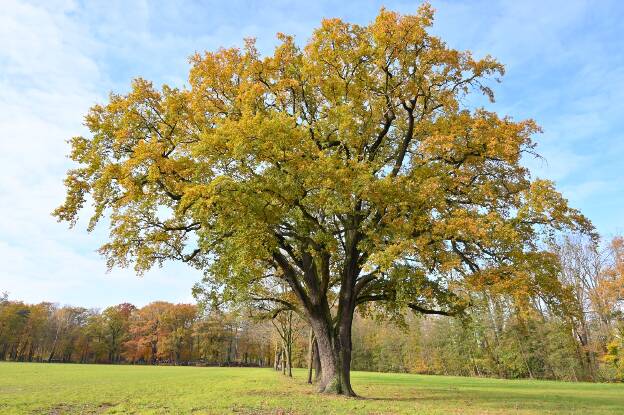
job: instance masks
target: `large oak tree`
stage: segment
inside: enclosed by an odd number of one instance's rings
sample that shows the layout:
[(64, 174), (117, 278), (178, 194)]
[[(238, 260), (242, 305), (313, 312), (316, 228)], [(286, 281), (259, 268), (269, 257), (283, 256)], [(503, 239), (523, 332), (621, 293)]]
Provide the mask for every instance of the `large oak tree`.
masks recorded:
[(89, 230), (104, 216), (110, 217), (110, 240), (100, 248), (110, 267), (133, 265), (140, 272), (168, 260), (182, 260), (206, 272), (203, 287), (223, 300), (257, 303), (259, 308), (298, 311), (309, 321), (317, 341), (322, 371), (320, 391), (354, 395), (349, 379), (352, 317), (359, 306), (400, 314), (409, 309), (422, 313), (454, 315), (470, 304), (470, 292), (486, 288), (507, 292), (520, 299), (537, 295), (547, 302), (561, 301), (561, 288), (556, 279), (554, 256), (545, 251), (543, 241), (564, 228), (591, 232), (591, 225), (557, 193), (551, 182), (532, 179), (520, 160), (534, 152), (532, 136), (540, 130), (533, 121), (515, 121), (486, 110), (466, 108), (466, 97), (473, 91), (494, 99), (488, 83), (503, 74), (503, 66), (491, 57), (476, 59), (468, 52), (454, 50), (428, 32), (434, 15), (430, 5), (423, 5), (416, 15), (400, 15), (384, 9), (368, 27), (333, 19), (324, 20), (303, 49), (297, 46), (292, 37), (280, 34), (273, 56), (261, 57), (250, 39), (241, 47), (193, 55), (188, 88), (155, 87), (149, 82), (138, 78), (127, 95), (112, 94), (107, 104), (94, 106), (85, 119), (92, 136), (72, 138), (71, 158), (79, 164), (66, 177), (67, 199), (54, 215), (73, 224), (87, 201), (94, 207)]

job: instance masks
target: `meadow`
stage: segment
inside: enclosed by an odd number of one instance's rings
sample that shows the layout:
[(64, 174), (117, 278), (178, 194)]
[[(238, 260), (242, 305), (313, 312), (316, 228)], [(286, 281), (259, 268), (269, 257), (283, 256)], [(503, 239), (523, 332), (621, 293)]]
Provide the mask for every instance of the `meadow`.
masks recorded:
[(306, 371), (296, 369), (292, 380), (270, 369), (252, 368), (217, 368), (150, 366), (13, 363), (4, 362), (0, 364), (0, 414), (212, 414), (227, 413), (258, 414), (531, 414), (624, 414), (624, 385), (522, 380), (508, 380), (361, 372), (353, 372), (353, 384), (361, 399), (319, 395), (305, 382)]

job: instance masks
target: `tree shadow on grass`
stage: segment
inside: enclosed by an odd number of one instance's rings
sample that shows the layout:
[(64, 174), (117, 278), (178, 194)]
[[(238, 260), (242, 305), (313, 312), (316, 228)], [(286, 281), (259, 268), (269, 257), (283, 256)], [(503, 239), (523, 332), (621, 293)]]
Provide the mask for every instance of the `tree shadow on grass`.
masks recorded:
[(408, 402), (429, 401), (436, 401), (449, 399), (442, 397), (370, 397), (358, 395), (355, 399), (366, 401), (370, 401), (393, 402)]
[[(584, 413), (588, 412), (609, 414), (624, 413), (624, 399), (620, 397), (592, 396), (575, 395), (571, 393), (564, 394), (547, 391), (517, 394), (512, 391), (479, 391), (440, 390), (438, 391), (423, 391), (423, 393), (409, 396), (358, 396), (358, 399), (365, 401), (386, 402), (390, 404), (394, 402), (411, 402), (418, 403), (448, 401), (446, 402), (455, 402), (459, 405), (477, 406), (497, 410), (524, 410), (540, 412), (547, 411), (553, 413)], [(405, 395), (407, 391), (403, 391), (402, 395)]]

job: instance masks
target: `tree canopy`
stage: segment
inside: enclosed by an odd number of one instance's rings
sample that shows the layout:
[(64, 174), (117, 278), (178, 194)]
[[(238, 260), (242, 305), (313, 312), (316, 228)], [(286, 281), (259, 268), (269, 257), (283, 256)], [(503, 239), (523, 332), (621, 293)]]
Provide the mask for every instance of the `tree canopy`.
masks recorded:
[(356, 307), (374, 307), (397, 315), (409, 308), (421, 313), (456, 314), (470, 304), (470, 292), (487, 288), (512, 293), (520, 302), (532, 295), (557, 304), (563, 293), (556, 277), (556, 258), (544, 246), (560, 229), (592, 233), (592, 225), (556, 191), (552, 182), (531, 177), (521, 158), (535, 153), (532, 137), (541, 130), (533, 120), (516, 121), (464, 103), (473, 91), (495, 99), (489, 84), (504, 73), (504, 66), (491, 57), (475, 59), (470, 52), (454, 50), (429, 32), (434, 10), (425, 3), (415, 15), (403, 15), (382, 9), (374, 22), (366, 26), (325, 18), (304, 47), (297, 46), (293, 37), (281, 34), (273, 55), (261, 56), (251, 39), (241, 48), (222, 49), (192, 56), (188, 88), (157, 87), (143, 79), (134, 80), (129, 94), (111, 94), (108, 103), (92, 107), (85, 120), (92, 137), (73, 137), (71, 159), (80, 165), (67, 173), (67, 200), (53, 214), (73, 225), (87, 201), (94, 206), (88, 229), (92, 229), (104, 215), (110, 218), (110, 238), (100, 249), (111, 267), (133, 265), (139, 273), (168, 260), (182, 260), (206, 272), (202, 288), (226, 301), (253, 302), (259, 306), (298, 311), (309, 320), (317, 339), (323, 373), (320, 390), (352, 394), (349, 379), (352, 317)]

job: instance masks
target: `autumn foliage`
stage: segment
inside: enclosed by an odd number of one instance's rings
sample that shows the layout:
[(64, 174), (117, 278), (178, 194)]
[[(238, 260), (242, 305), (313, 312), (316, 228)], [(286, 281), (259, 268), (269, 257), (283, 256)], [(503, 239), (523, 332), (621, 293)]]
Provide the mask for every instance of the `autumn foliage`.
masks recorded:
[(490, 84), (504, 73), (504, 66), (492, 57), (476, 58), (469, 52), (454, 50), (429, 32), (433, 19), (433, 8), (424, 4), (415, 15), (402, 15), (383, 9), (372, 24), (364, 26), (326, 18), (304, 47), (297, 46), (293, 37), (280, 34), (273, 55), (261, 56), (251, 39), (241, 48), (222, 49), (192, 56), (188, 88), (157, 87), (142, 79), (135, 79), (128, 95), (112, 94), (108, 103), (94, 106), (85, 119), (92, 136), (72, 138), (71, 158), (79, 165), (67, 173), (67, 199), (54, 215), (74, 225), (87, 200), (93, 201), (90, 230), (106, 215), (110, 220), (110, 238), (100, 249), (111, 267), (133, 265), (139, 273), (168, 260), (182, 260), (206, 272), (206, 277), (196, 291), (221, 303), (252, 304), (263, 310), (296, 311), (312, 326), (321, 359), (320, 391), (354, 395), (349, 379), (354, 311), (377, 310), (396, 317), (408, 310), (426, 314), (458, 315), (471, 305), (473, 294), (485, 291), (510, 294), (519, 308), (535, 297), (553, 306), (565, 304), (567, 294), (556, 278), (557, 260), (546, 248), (560, 230), (592, 234), (592, 225), (556, 191), (552, 182), (532, 178), (521, 160), (536, 153), (533, 138), (540, 128), (531, 120), (517, 121), (484, 109), (465, 106), (467, 96), (475, 92), (494, 100)]
[(249, 321), (232, 314), (201, 312), (196, 305), (157, 301), (140, 308), (126, 303), (99, 310), (68, 306), (61, 307), (51, 303), (29, 304), (0, 297), (0, 360), (47, 362), (112, 363), (144, 364), (243, 365), (263, 366), (270, 365), (273, 358), (273, 336), (268, 326)]

